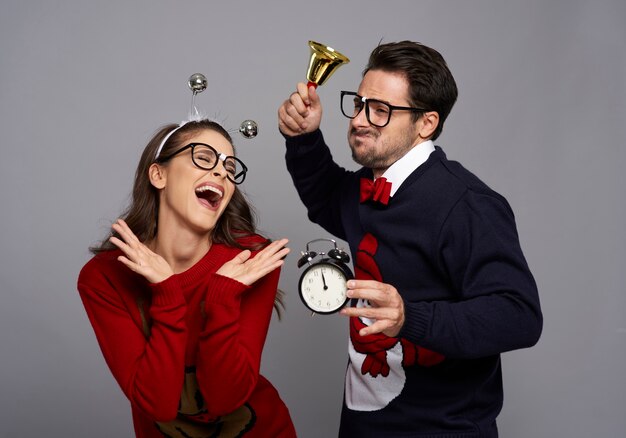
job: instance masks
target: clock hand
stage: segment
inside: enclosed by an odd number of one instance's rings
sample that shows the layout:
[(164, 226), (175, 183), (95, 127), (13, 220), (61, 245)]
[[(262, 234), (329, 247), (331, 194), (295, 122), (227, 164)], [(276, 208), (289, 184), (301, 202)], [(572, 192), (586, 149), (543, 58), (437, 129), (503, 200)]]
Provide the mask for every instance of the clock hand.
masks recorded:
[(326, 285), (325, 278), (323, 273), (322, 271), (322, 275), (323, 285), (324, 285), (323, 289), (326, 290), (328, 289), (328, 286)]

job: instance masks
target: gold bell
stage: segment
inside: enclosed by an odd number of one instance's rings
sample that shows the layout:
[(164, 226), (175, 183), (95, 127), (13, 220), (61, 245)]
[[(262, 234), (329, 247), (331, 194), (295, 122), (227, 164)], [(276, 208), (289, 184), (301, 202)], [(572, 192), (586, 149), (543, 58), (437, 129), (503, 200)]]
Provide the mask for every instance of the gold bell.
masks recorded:
[(319, 85), (323, 85), (339, 66), (349, 63), (349, 59), (332, 48), (314, 41), (309, 41), (310, 53), (310, 59), (307, 73), (308, 87), (312, 86), (316, 88)]

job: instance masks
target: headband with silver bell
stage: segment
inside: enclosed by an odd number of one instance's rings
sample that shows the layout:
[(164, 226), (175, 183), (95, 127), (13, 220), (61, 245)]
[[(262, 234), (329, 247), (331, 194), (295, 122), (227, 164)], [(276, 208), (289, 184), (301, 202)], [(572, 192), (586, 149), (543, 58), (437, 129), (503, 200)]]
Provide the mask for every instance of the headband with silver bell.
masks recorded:
[[(207, 87), (207, 79), (202, 73), (196, 73), (191, 75), (188, 81), (188, 85), (192, 93), (191, 107), (189, 112), (188, 119), (183, 121), (166, 135), (161, 142), (155, 154), (155, 160), (158, 158), (167, 140), (178, 130), (190, 122), (204, 119), (204, 116), (200, 114), (196, 106), (195, 101), (196, 95), (204, 91)], [(258, 124), (253, 120), (247, 119), (242, 122), (239, 128), (239, 131), (244, 138), (250, 139), (255, 137), (258, 133)]]

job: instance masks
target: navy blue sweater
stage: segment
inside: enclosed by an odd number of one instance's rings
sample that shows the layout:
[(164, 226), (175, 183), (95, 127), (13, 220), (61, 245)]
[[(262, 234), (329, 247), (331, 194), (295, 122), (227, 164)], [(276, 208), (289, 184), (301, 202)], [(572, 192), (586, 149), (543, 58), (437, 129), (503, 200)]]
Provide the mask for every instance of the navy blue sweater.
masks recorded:
[(404, 368), (406, 381), (400, 394), (381, 410), (352, 410), (344, 403), (341, 420), (340, 437), (497, 437), (496, 418), (502, 407), (502, 390), (500, 353), (533, 345), (538, 341), (542, 327), (542, 317), (536, 285), (521, 250), (512, 210), (506, 200), (458, 163), (448, 160), (439, 146), (427, 160), (407, 178), (385, 207), (359, 202), (359, 181), (361, 177), (372, 178), (372, 170), (363, 168), (353, 173), (335, 164), (319, 130), (313, 133), (287, 139), (286, 163), (299, 195), (307, 209), (310, 219), (338, 238), (347, 241), (354, 255), (365, 233), (376, 237), (378, 245), (374, 258), (384, 282), (394, 286), (404, 299), (406, 320), (398, 338), (446, 356), (444, 361), (430, 368), (415, 364)]

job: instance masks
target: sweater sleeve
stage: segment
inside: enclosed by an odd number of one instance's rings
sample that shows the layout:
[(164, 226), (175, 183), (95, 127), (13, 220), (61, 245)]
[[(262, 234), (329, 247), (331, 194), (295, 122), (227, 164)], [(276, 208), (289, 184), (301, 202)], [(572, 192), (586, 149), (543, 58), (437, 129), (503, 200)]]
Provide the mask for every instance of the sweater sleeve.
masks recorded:
[(278, 268), (248, 287), (235, 280), (213, 273), (206, 295), (204, 308), (206, 315), (206, 322), (199, 337), (199, 342), (196, 373), (199, 387), (203, 395), (208, 413), (212, 416), (226, 415), (246, 403), (258, 383), (262, 351), (269, 327), (280, 273)]
[(300, 198), (307, 209), (309, 219), (340, 239), (346, 239), (340, 216), (341, 190), (345, 187), (345, 182), (353, 172), (347, 171), (334, 162), (330, 150), (324, 141), (321, 131), (317, 130), (313, 132), (294, 137), (286, 137), (286, 165)]
[(78, 278), (78, 289), (88, 316), (105, 359), (114, 377), (131, 403), (155, 421), (167, 421), (176, 417), (184, 376), (184, 355), (187, 337), (184, 318), (186, 306), (174, 275), (160, 284), (151, 285), (152, 298), (149, 310), (151, 322), (147, 336), (131, 315), (126, 303), (121, 296), (128, 293), (110, 271), (101, 269), (92, 261), (83, 268)]
[(454, 208), (445, 222), (439, 238), (438, 254), (433, 258), (439, 262), (439, 267), (450, 280), (456, 299), (443, 301), (405, 303), (406, 321), (400, 335), (415, 343), (438, 352), (450, 358), (474, 358), (487, 356), (534, 345), (538, 341), (542, 328), (542, 316), (536, 284), (523, 255), (519, 242), (512, 211), (506, 202), (492, 196), (469, 191)]

